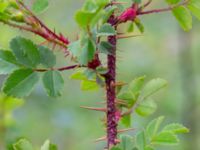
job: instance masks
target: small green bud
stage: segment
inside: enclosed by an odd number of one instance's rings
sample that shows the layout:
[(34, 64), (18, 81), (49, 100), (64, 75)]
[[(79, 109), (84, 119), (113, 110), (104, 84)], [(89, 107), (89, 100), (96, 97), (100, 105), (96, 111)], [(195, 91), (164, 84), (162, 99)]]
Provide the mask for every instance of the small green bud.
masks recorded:
[(9, 0), (9, 5), (14, 8), (17, 9), (19, 9), (19, 7), (16, 1), (17, 0)]
[(25, 21), (24, 16), (24, 14), (22, 12), (18, 12), (14, 14), (13, 14), (11, 18), (13, 20), (19, 22), (24, 22)]

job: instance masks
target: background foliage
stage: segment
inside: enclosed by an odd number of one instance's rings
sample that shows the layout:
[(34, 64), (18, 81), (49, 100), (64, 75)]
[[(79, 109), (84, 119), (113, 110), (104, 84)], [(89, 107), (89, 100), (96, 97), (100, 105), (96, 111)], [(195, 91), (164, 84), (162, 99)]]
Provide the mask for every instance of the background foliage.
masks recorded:
[[(199, 149), (199, 124), (198, 117), (200, 113), (199, 106), (199, 96), (198, 92), (199, 88), (199, 67), (198, 69), (200, 50), (200, 45), (198, 41), (199, 37), (199, 23), (194, 23), (194, 29), (189, 33), (183, 33), (177, 25), (175, 19), (166, 13), (141, 18), (145, 25), (145, 32), (144, 36), (124, 40), (120, 40), (118, 47), (120, 51), (118, 54), (118, 73), (119, 79), (126, 79), (127, 82), (138, 76), (147, 75), (148, 78), (159, 77), (163, 78), (169, 81), (169, 86), (159, 95), (155, 95), (156, 99), (160, 99), (159, 106), (159, 111), (155, 114), (156, 118), (160, 114), (166, 116), (166, 122), (176, 121), (181, 122), (188, 127), (192, 128), (191, 132), (184, 137), (181, 144), (170, 149), (178, 150), (181, 149)], [(47, 137), (57, 144), (60, 149), (80, 150), (97, 149), (102, 149), (103, 144), (91, 144), (92, 140), (102, 136), (103, 133), (100, 122), (101, 114), (80, 109), (79, 106), (88, 104), (93, 105), (97, 102), (101, 101), (103, 90), (95, 94), (91, 92), (82, 93), (79, 87), (79, 82), (71, 81), (67, 78), (72, 71), (62, 74), (64, 74), (66, 84), (64, 88), (63, 97), (56, 99), (48, 98), (43, 90), (42, 85), (38, 85), (30, 97), (26, 98), (24, 105), (14, 112), (14, 118), (15, 122), (9, 128), (6, 135), (6, 139), (11, 142), (22, 135), (29, 138), (36, 145), (42, 145), (41, 141), (45, 141)], [(72, 21), (75, 11), (82, 6), (83, 1), (79, 0), (75, 1), (68, 1), (61, 0), (57, 1), (50, 1), (51, 4), (49, 8), (41, 17), (50, 27), (62, 31), (72, 39), (76, 39), (77, 29), (76, 23)], [(6, 26), (1, 26), (0, 32), (3, 36), (0, 37), (0, 47), (8, 47), (9, 40), (16, 35), (21, 34), (21, 31), (13, 30)], [(141, 128), (141, 126), (146, 126), (146, 120), (136, 117), (133, 123), (136, 128)], [(60, 59), (58, 60), (60, 64), (67, 64), (61, 52), (56, 52)], [(23, 33), (24, 36), (32, 38), (39, 42), (41, 39), (27, 33)], [(156, 6), (161, 5), (158, 0)], [(4, 80), (4, 75), (0, 77)], [(36, 11), (41, 8), (35, 8)], [(135, 134), (134, 131), (129, 134)], [(120, 29), (123, 31), (125, 27)]]

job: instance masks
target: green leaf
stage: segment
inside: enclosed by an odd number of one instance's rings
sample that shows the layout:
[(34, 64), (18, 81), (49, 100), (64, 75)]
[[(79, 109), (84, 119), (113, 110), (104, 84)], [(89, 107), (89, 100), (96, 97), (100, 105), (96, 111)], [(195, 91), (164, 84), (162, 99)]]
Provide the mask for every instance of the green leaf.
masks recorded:
[(163, 129), (163, 131), (168, 131), (172, 132), (176, 134), (181, 133), (188, 133), (189, 131), (189, 129), (188, 129), (182, 125), (177, 123), (171, 123), (173, 124), (166, 125)]
[(128, 25), (127, 33), (128, 32), (133, 32), (134, 30), (134, 23), (132, 22), (131, 21)]
[(135, 103), (136, 102), (136, 98), (134, 94), (130, 91), (126, 91), (124, 92), (119, 92), (121, 93), (117, 96), (119, 100), (120, 99), (123, 100), (127, 102), (130, 109)]
[(84, 10), (80, 10), (78, 11), (77, 11), (75, 15), (75, 19), (78, 25), (82, 28), (87, 28), (85, 27), (89, 26), (90, 23), (92, 19), (95, 15), (94, 13), (88, 12)]
[(115, 30), (110, 24), (106, 23), (107, 24), (102, 25), (98, 31), (97, 36), (109, 36), (116, 35), (116, 31)]
[(144, 99), (152, 95), (158, 91), (163, 88), (167, 85), (167, 81), (159, 78), (155, 79), (154, 79), (148, 82), (144, 87), (141, 93), (141, 97)]
[(144, 150), (145, 146), (146, 146), (146, 142), (145, 135), (144, 131), (139, 132), (136, 136), (136, 140), (137, 148), (140, 150)]
[(117, 8), (117, 7), (118, 6), (114, 5), (111, 7), (106, 7), (105, 9), (105, 13), (102, 17), (102, 21), (103, 19), (102, 23), (106, 23), (109, 18)]
[(176, 135), (172, 132), (166, 131), (164, 131), (160, 133), (153, 138), (152, 141), (153, 144), (159, 144), (166, 145), (177, 144), (179, 141)]
[(16, 97), (24, 97), (29, 95), (38, 81), (39, 79), (38, 74), (32, 70), (30, 69), (21, 69), (14, 71), (7, 79), (4, 84), (3, 88), (3, 92), (7, 94), (8, 95)]
[(132, 150), (134, 147), (133, 138), (131, 136), (127, 135), (121, 135), (120, 138), (121, 142), (119, 146), (119, 148), (121, 148), (123, 150)]
[(99, 87), (95, 81), (83, 80), (81, 83), (81, 89), (84, 91), (97, 90), (99, 89)]
[(145, 76), (143, 76), (138, 78), (137, 78), (132, 81), (129, 85), (129, 89), (135, 94), (136, 94), (141, 91), (142, 88), (144, 84)]
[(21, 139), (19, 140), (14, 144), (13, 145), (14, 150), (34, 150), (32, 145), (28, 140), (24, 139)]
[(96, 72), (100, 74), (106, 74), (108, 71), (108, 69), (104, 67), (100, 66), (96, 68)]
[(86, 39), (84, 44), (80, 55), (79, 58), (80, 63), (84, 65), (88, 65), (86, 64), (93, 59), (95, 54), (96, 49), (94, 41), (89, 38)]
[(48, 96), (55, 97), (61, 96), (61, 91), (64, 85), (64, 81), (59, 71), (49, 71), (45, 73), (43, 77), (43, 84), (45, 88), (48, 95)]
[(57, 149), (56, 145), (51, 144), (49, 140), (46, 140), (44, 144), (42, 146), (40, 150), (57, 150)]
[(21, 37), (17, 37), (11, 40), (13, 41), (10, 42), (10, 46), (13, 52), (16, 57), (18, 62), (28, 67), (35, 68), (40, 62), (40, 54), (38, 50), (36, 45), (31, 41), (27, 39)]
[(17, 63), (16, 59), (12, 53), (13, 52), (8, 51), (0, 50), (0, 74), (9, 74), (13, 72), (14, 70), (18, 69)]
[(44, 11), (48, 6), (49, 4), (48, 0), (35, 0), (32, 6), (32, 10), (36, 13), (40, 13)]
[(149, 146), (147, 146), (143, 149), (146, 150), (153, 150), (155, 149)]
[(83, 10), (91, 13), (95, 13), (97, 11), (98, 7), (95, 1), (93, 0), (86, 0), (85, 4), (84, 2)]
[(78, 57), (81, 51), (81, 45), (80, 40), (73, 42), (68, 45), (69, 52), (70, 51), (71, 51), (74, 57)]
[(180, 25), (183, 29), (183, 30), (188, 31), (192, 28), (192, 17), (189, 11), (186, 7), (182, 6), (178, 6), (180, 7), (177, 7), (172, 10), (173, 14), (179, 23)]
[(164, 118), (162, 115), (161, 117), (159, 117), (151, 121), (147, 126), (146, 130), (147, 136), (151, 139), (156, 135), (159, 129), (161, 123), (163, 122)]
[(87, 78), (85, 74), (84, 75), (84, 71), (79, 71), (81, 70), (77, 71), (69, 77), (71, 78), (69, 79), (80, 80), (87, 80)]
[(0, 13), (4, 12), (9, 5), (9, 3), (7, 2), (0, 2)]
[(96, 75), (96, 74), (95, 70), (91, 69), (86, 69), (84, 72), (84, 73), (88, 80), (92, 80), (95, 79)]
[(152, 114), (156, 111), (157, 107), (156, 103), (152, 100), (150, 99), (149, 101), (148, 99), (140, 103), (136, 109), (136, 113), (139, 115), (144, 116), (148, 116)]
[(130, 115), (126, 115), (121, 118), (121, 123), (126, 127), (130, 127), (131, 125), (131, 115), (129, 114)]
[(165, 1), (169, 4), (177, 4), (182, 0), (167, 0)]
[(114, 46), (108, 42), (104, 41), (101, 41), (98, 47), (99, 51), (102, 53), (112, 55), (113, 54), (113, 50), (112, 52)]
[(25, 102), (21, 99), (16, 98), (9, 96), (5, 96), (7, 95), (0, 94), (0, 102), (1, 104), (4, 103), (4, 108), (6, 111), (7, 112), (12, 111), (17, 108), (23, 105), (24, 103)]
[(56, 57), (52, 51), (50, 50), (49, 49), (49, 48), (43, 46), (39, 46), (38, 49), (40, 53), (40, 55), (41, 61), (40, 61), (42, 65), (43, 65), (48, 68), (50, 68), (54, 66), (55, 66), (56, 62)]
[(189, 4), (187, 6), (188, 8), (196, 18), (200, 20), (200, 1), (198, 0), (190, 0)]
[(96, 3), (99, 7), (104, 8), (108, 3), (109, 5), (110, 0), (96, 0)]
[(135, 24), (138, 29), (141, 33), (144, 33), (144, 27), (140, 20), (139, 20), (137, 17), (134, 21)]
[(101, 75), (97, 74), (96, 75), (96, 83), (101, 87), (105, 87), (105, 77), (104, 79)]
[(84, 29), (88, 28), (88, 27), (96, 25), (103, 16), (105, 13), (104, 8), (109, 2), (109, 0), (86, 0), (82, 9), (77, 11), (76, 16), (75, 14), (75, 19), (79, 26)]

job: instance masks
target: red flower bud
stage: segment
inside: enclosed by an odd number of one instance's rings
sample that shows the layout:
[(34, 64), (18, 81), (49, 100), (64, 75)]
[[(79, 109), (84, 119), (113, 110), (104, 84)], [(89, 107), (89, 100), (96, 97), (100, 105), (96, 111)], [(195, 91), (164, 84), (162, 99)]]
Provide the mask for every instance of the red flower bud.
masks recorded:
[(118, 18), (119, 22), (123, 22), (132, 21), (136, 18), (137, 14), (137, 13), (136, 9), (132, 8), (129, 8), (125, 10)]

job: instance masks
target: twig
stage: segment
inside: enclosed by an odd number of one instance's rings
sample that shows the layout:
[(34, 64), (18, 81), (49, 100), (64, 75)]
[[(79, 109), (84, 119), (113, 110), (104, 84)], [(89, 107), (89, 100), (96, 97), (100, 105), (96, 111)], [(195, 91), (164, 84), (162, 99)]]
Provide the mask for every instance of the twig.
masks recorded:
[(180, 6), (186, 5), (190, 0), (187, 0), (183, 1), (183, 2), (176, 5), (170, 6), (166, 8), (158, 9), (151, 10), (147, 11), (142, 11), (137, 13), (137, 15), (143, 15), (155, 13), (159, 13), (168, 11), (172, 11), (171, 10)]
[(78, 65), (71, 65), (73, 66), (69, 66), (58, 68), (44, 69), (36, 69), (33, 71), (41, 72), (45, 72), (50, 70), (54, 70), (61, 71), (69, 70), (81, 67), (85, 67), (84, 66)]

